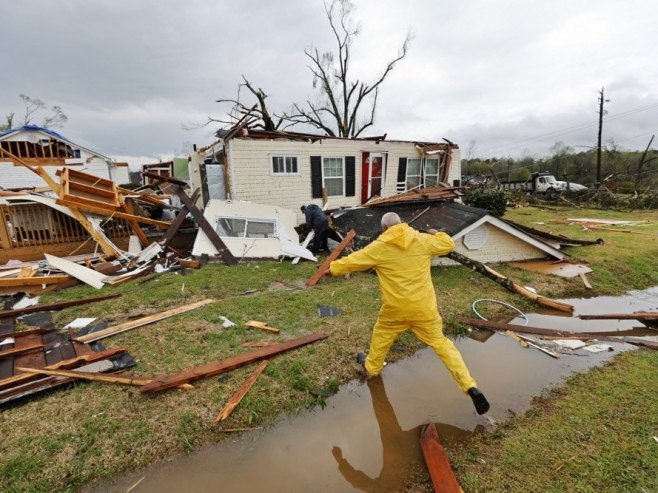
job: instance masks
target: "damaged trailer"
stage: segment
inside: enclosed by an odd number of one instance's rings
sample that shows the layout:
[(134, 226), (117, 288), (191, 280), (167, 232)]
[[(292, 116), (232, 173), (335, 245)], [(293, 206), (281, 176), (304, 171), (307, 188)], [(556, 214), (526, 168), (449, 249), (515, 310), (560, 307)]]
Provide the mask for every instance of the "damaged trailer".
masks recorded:
[[(311, 252), (299, 244), (298, 235), (295, 229), (296, 216), (292, 211), (279, 207), (242, 201), (231, 201), (211, 200), (205, 209), (204, 216), (234, 257), (239, 259), (244, 258), (254, 259), (288, 257), (300, 257), (313, 261), (317, 260)], [(203, 230), (199, 230), (192, 251), (192, 256), (198, 258), (205, 255), (211, 258), (218, 256), (217, 250)]]

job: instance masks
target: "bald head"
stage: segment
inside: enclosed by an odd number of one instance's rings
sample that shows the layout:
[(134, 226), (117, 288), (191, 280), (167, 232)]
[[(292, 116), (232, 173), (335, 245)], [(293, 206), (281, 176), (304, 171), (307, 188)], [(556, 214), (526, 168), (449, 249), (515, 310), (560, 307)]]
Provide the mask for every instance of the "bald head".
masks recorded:
[(382, 216), (381, 223), (382, 230), (385, 231), (390, 227), (401, 223), (401, 220), (398, 214), (394, 212), (387, 212)]

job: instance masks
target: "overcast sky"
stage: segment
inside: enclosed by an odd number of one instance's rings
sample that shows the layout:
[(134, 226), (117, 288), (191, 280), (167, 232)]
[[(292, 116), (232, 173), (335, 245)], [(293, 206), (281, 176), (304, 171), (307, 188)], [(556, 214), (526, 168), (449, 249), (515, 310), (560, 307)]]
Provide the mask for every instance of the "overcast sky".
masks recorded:
[[(414, 35), (408, 56), (394, 69), (381, 91), (375, 126), (368, 135), (387, 133), (389, 139), (440, 141), (444, 137), (461, 145), (463, 156), (497, 157), (548, 154), (557, 140), (572, 146), (595, 146), (597, 134), (598, 91), (604, 86), (607, 102), (603, 138), (625, 149), (643, 149), (658, 128), (658, 66), (656, 62), (658, 2), (647, 0), (623, 2), (609, 0), (532, 2), (525, 0), (357, 0), (355, 16), (361, 23), (361, 33), (354, 48), (353, 74), (373, 81), (411, 29)], [(228, 111), (214, 100), (235, 96), (242, 74), (267, 92), (271, 110), (288, 110), (292, 101), (303, 101), (314, 94), (304, 49), (333, 50), (334, 44), (321, 0), (240, 1), (181, 0), (66, 0), (50, 1), (24, 0), (0, 2), (0, 24), (2, 32), (0, 114), (22, 111), (19, 93), (61, 106), (70, 119), (59, 132), (71, 140), (115, 158), (145, 163), (180, 153), (192, 143), (202, 146), (211, 143), (214, 126), (192, 130), (183, 129)]]

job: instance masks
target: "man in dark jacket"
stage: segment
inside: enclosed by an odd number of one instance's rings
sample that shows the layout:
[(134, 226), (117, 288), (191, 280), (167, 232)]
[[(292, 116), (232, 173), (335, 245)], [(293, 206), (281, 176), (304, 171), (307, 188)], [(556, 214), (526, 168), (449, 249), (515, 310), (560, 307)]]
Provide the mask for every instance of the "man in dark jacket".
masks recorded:
[(328, 251), (327, 238), (329, 225), (327, 217), (324, 211), (317, 204), (310, 204), (307, 206), (302, 206), (300, 210), (304, 213), (307, 226), (314, 231), (313, 246), (309, 249), (315, 254), (322, 250)]

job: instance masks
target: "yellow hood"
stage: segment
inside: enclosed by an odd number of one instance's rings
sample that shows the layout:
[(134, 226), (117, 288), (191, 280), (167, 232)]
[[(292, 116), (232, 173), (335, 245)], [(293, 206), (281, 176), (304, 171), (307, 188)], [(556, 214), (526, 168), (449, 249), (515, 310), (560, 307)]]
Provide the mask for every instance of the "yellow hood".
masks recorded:
[(417, 232), (405, 223), (391, 227), (381, 234), (374, 242), (344, 258), (331, 263), (330, 268), (331, 274), (335, 276), (345, 275), (350, 272), (376, 269), (382, 294), (382, 306), (380, 312), (380, 319), (403, 321), (431, 320), (436, 316), (437, 310), (436, 297), (430, 271), (431, 257), (439, 255), (445, 255), (454, 249), (454, 242), (445, 232), (432, 235)]

